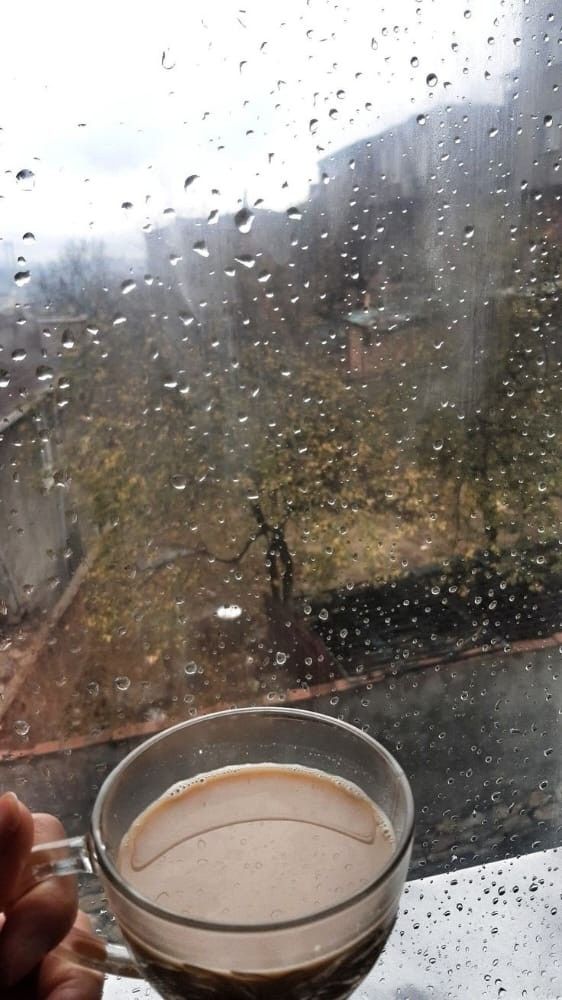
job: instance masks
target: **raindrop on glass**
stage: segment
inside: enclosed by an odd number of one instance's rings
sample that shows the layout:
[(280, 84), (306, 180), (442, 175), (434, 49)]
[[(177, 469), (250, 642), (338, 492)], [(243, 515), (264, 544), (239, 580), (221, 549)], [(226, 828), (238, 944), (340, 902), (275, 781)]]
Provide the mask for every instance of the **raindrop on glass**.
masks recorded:
[(168, 48), (162, 52), (161, 61), (162, 68), (166, 70), (170, 70), (174, 68), (176, 64), (175, 59), (171, 56), (170, 49)]
[(20, 287), (24, 286), (30, 282), (31, 274), (29, 270), (25, 270), (14, 273), (14, 281), (17, 286)]
[(192, 174), (187, 177), (184, 182), (184, 190), (185, 190), (189, 187), (197, 180), (199, 175), (196, 174)]
[(428, 87), (433, 88), (437, 85), (438, 79), (435, 73), (429, 73), (426, 78), (426, 82)]
[(136, 288), (136, 283), (133, 279), (128, 279), (123, 281), (120, 287), (122, 295), (127, 295)]
[(126, 675), (122, 675), (115, 678), (114, 682), (117, 689), (121, 691), (126, 691), (130, 688), (131, 682), (130, 678)]
[(205, 258), (209, 257), (209, 251), (206, 245), (205, 241), (201, 240), (194, 243), (192, 248), (194, 252), (201, 256)]
[(255, 216), (245, 206), (234, 215), (234, 222), (238, 229), (242, 234), (246, 234), (250, 232), (254, 221)]
[(245, 267), (249, 269), (253, 268), (255, 265), (255, 260), (252, 256), (248, 255), (240, 255), (239, 257), (235, 257), (236, 261), (241, 264)]
[(21, 169), (16, 175), (16, 180), (22, 189), (23, 190), (29, 191), (33, 189), (35, 182), (35, 176), (32, 170), (26, 169)]

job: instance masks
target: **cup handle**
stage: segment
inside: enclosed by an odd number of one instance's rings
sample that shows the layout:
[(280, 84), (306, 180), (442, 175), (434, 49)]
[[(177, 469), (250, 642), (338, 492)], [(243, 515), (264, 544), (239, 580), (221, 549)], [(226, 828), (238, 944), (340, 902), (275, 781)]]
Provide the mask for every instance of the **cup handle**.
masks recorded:
[[(34, 846), (31, 851), (24, 884), (24, 892), (34, 884), (52, 877), (81, 874), (96, 875), (86, 837), (79, 836)], [(56, 949), (57, 954), (74, 964), (105, 973), (128, 977), (143, 978), (141, 973), (132, 955), (126, 946), (111, 944), (102, 937), (90, 935), (74, 928), (62, 944), (58, 945)]]

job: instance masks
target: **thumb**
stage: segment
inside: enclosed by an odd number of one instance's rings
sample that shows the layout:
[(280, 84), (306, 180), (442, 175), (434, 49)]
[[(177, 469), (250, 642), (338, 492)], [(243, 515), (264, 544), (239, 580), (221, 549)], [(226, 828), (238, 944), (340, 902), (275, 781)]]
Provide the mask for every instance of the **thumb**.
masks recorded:
[(18, 884), (27, 861), (33, 841), (34, 822), (31, 814), (12, 791), (0, 796), (0, 912), (4, 911), (18, 895)]

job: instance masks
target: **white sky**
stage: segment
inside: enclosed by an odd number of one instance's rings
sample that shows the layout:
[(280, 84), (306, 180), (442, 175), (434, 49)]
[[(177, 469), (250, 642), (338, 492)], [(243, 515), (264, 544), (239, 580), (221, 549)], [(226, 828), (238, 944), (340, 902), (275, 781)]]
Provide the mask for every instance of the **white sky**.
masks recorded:
[[(0, 41), (0, 88), (4, 98), (0, 121), (0, 235), (4, 240), (4, 255), (23, 253), (31, 264), (56, 252), (68, 237), (96, 236), (138, 257), (142, 247), (142, 225), (148, 221), (161, 225), (166, 206), (181, 214), (199, 214), (213, 207), (229, 211), (246, 194), (250, 202), (263, 197), (265, 207), (280, 209), (306, 197), (309, 182), (317, 178), (317, 158), (360, 137), (370, 135), (438, 103), (501, 100), (506, 73), (514, 68), (517, 55), (513, 42), (521, 0), (396, 0), (392, 2), (307, 0), (241, 0), (183, 0), (155, 3), (99, 0), (90, 4), (67, 0), (29, 0), (24, 4), (4, 3)], [(23, 167), (35, 171), (34, 190), (21, 190), (14, 177)], [(183, 180), (194, 172), (200, 178), (184, 193)], [(37, 238), (31, 248), (20, 239), (30, 229)], [(430, 90), (425, 81), (429, 72), (438, 75), (438, 85)], [(129, 213), (120, 207), (125, 200), (135, 205)], [(310, 132), (309, 121), (318, 119), (315, 135)]]

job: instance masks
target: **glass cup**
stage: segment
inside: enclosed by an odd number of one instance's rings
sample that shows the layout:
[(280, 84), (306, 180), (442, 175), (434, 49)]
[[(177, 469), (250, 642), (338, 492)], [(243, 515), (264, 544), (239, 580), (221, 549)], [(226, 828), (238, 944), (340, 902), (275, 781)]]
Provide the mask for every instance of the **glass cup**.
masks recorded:
[[(308, 711), (265, 707), (220, 712), (181, 723), (147, 740), (129, 754), (104, 781), (94, 806), (88, 835), (35, 847), (32, 854), (30, 877), (37, 881), (48, 877), (87, 872), (98, 875), (128, 947), (115, 945), (75, 932), (71, 943), (59, 947), (75, 962), (119, 975), (144, 977), (168, 1000), (185, 997), (195, 1000), (205, 997), (299, 1000), (321, 997), (326, 1000), (348, 997), (376, 961), (393, 926), (411, 854), (414, 819), (413, 797), (405, 774), (390, 754), (371, 737), (343, 721)], [(258, 925), (208, 922), (173, 913), (140, 895), (121, 875), (117, 865), (119, 845), (135, 819), (173, 784), (227, 766), (265, 762), (314, 768), (355, 783), (385, 812), (394, 829), (395, 847), (392, 857), (371, 884), (341, 903), (300, 918)]]

